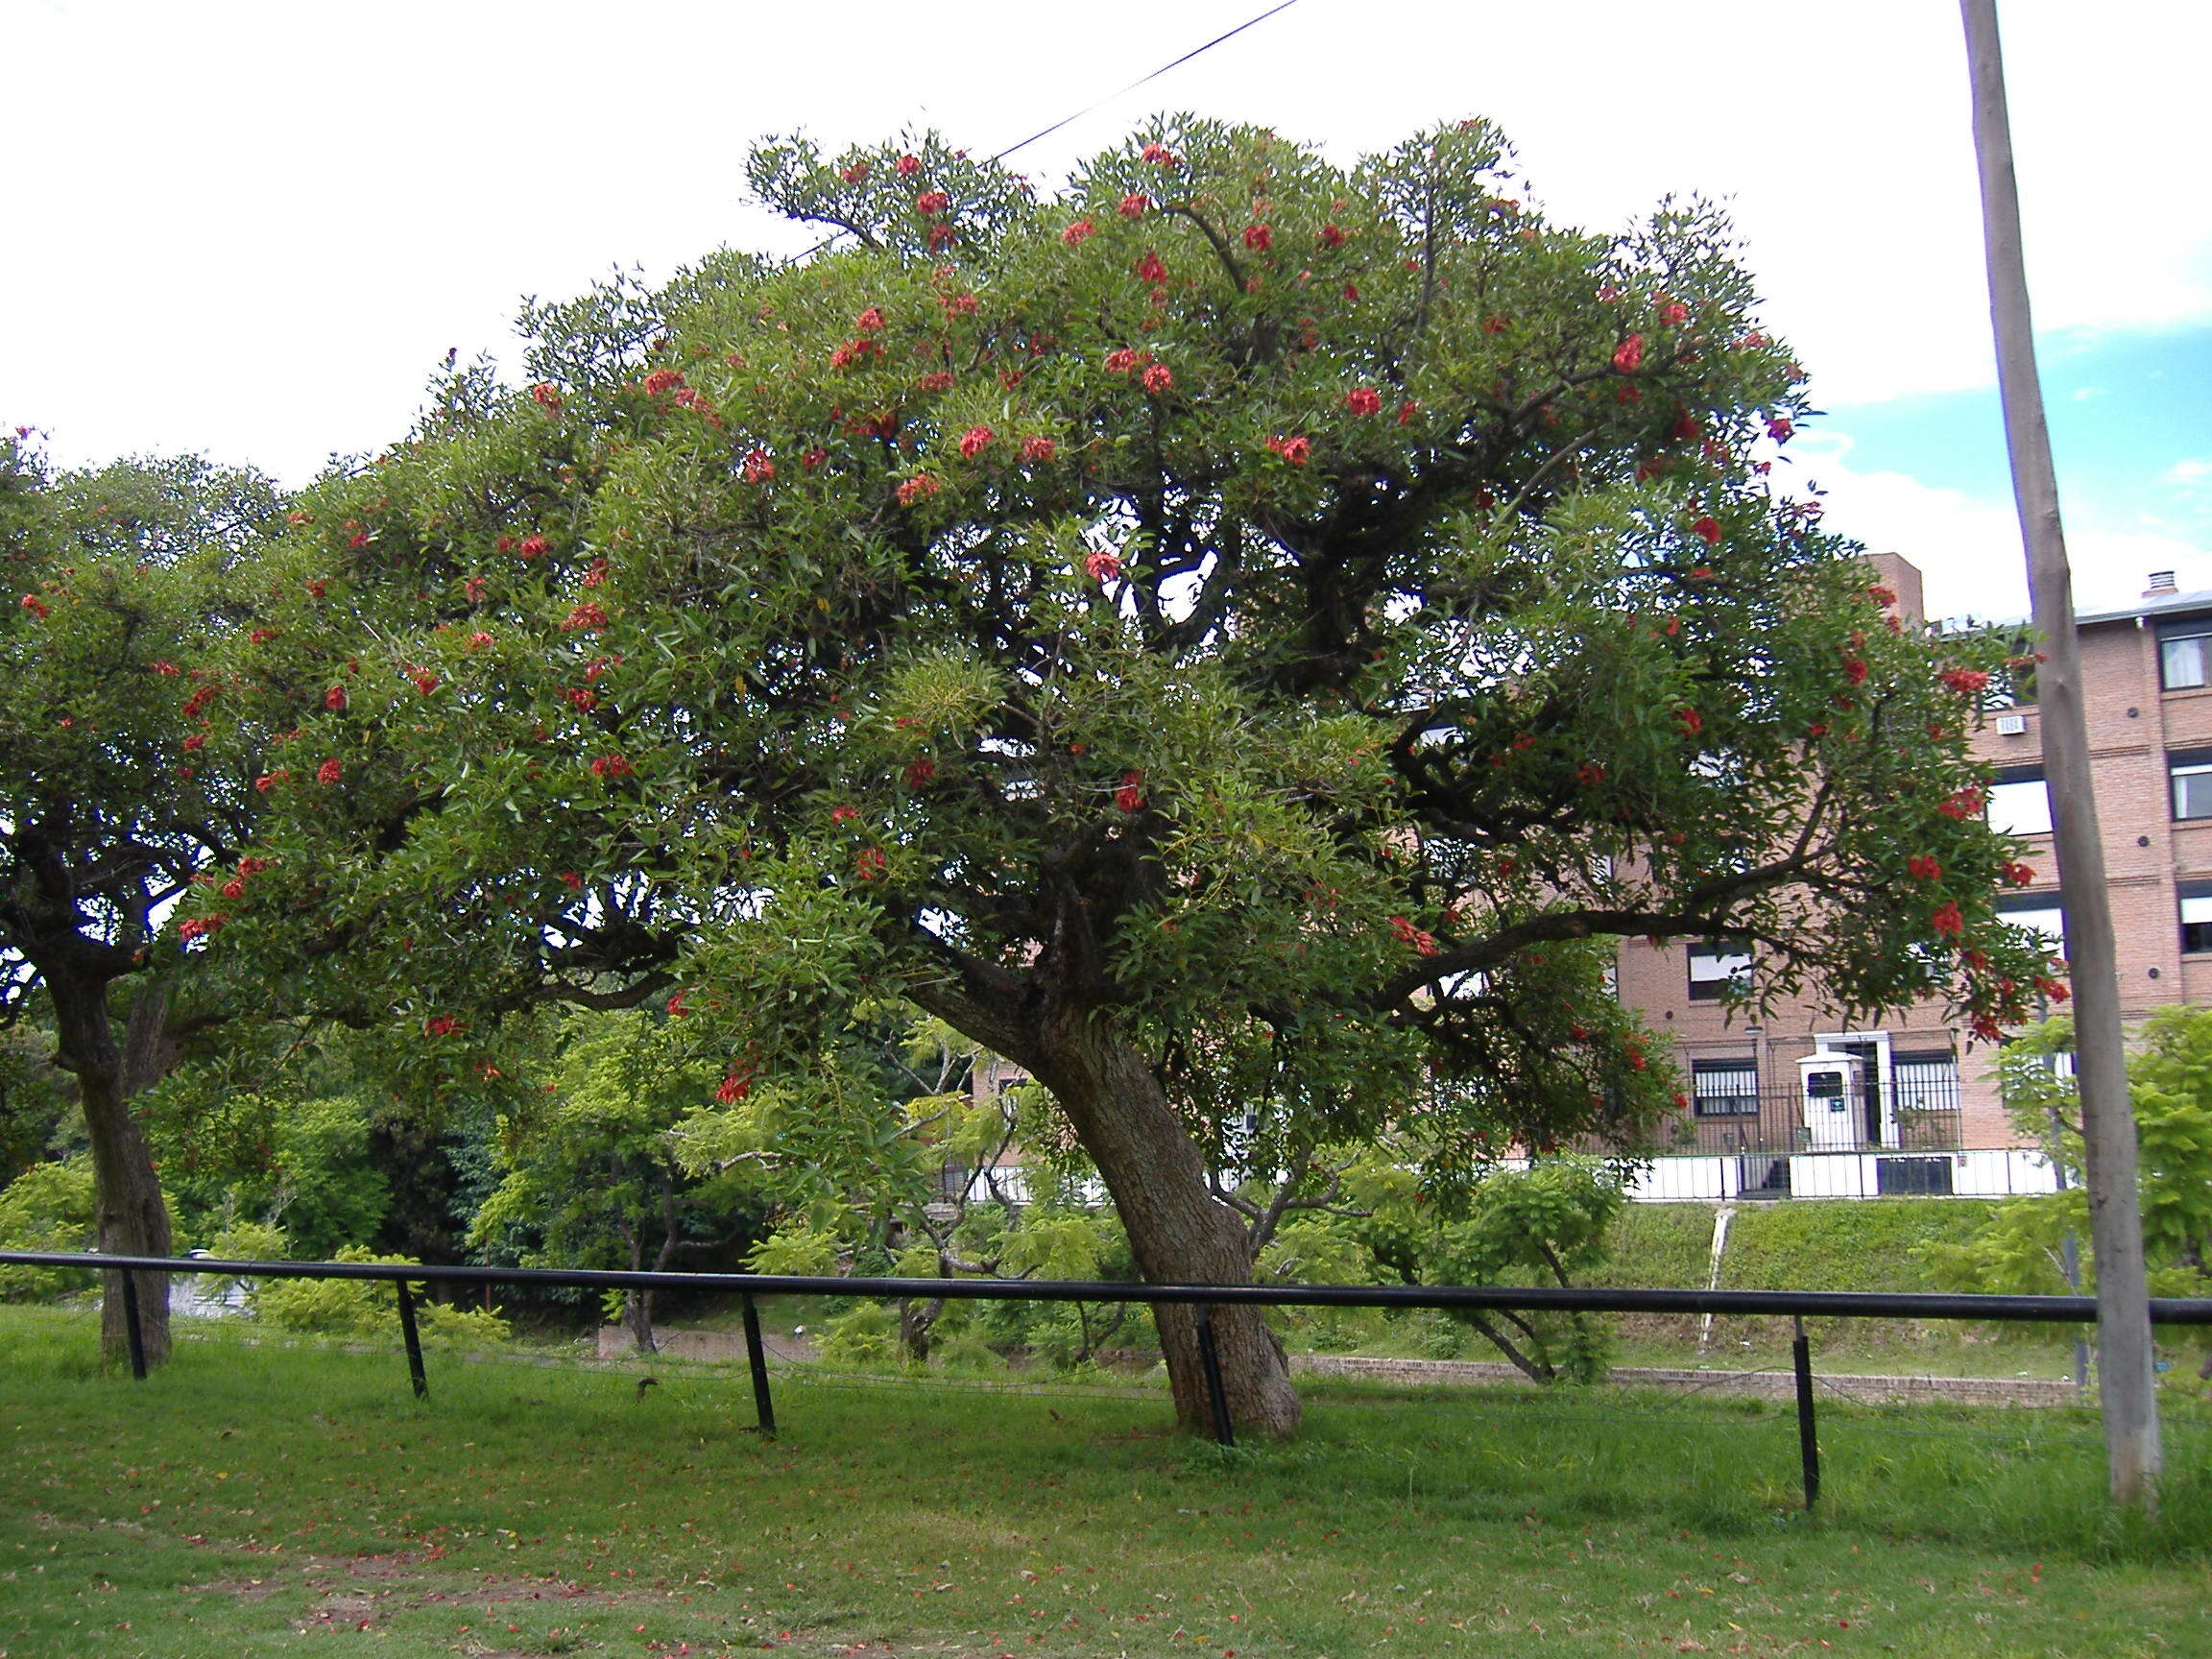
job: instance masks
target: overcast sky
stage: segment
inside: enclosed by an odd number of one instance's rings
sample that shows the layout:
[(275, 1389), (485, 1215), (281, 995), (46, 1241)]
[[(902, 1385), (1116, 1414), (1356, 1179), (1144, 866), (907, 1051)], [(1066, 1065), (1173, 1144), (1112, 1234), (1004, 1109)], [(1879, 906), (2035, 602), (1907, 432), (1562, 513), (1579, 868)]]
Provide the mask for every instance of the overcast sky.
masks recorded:
[[(345, 6), (307, 0), (0, 0), (11, 176), (0, 279), (0, 421), (37, 427), (64, 464), (188, 449), (304, 483), (327, 454), (369, 451), (403, 433), (446, 348), (512, 360), (518, 298), (569, 296), (617, 263), (659, 276), (722, 244), (797, 252), (808, 239), (743, 201), (743, 155), (757, 136), (804, 128), (833, 148), (924, 125), (988, 153), (1103, 99), (1102, 106), (1014, 159), (1044, 181), (1160, 108), (1265, 124), (1347, 161), (1430, 122), (1480, 112), (1503, 124), (1550, 212), (1600, 229), (1622, 227), (1671, 191), (1729, 202), (1778, 332), (1796, 347), (1827, 416), (1792, 446), (1799, 474), (1829, 490), (1831, 524), (1920, 564), (1938, 613), (2020, 614), (2027, 607), (1996, 406), (1959, 17), (1947, 0), (1304, 0), (1126, 97), (1118, 89), (1275, 0), (1079, 7), (1040, 0), (844, 0), (833, 6), (700, 0), (449, 0)], [(2010, 0), (2002, 8), (2033, 296), (2080, 598), (2125, 605), (2155, 568), (2212, 589), (2212, 238), (2200, 163), (2203, 64), (2212, 58), (2212, 8), (2198, 0)]]

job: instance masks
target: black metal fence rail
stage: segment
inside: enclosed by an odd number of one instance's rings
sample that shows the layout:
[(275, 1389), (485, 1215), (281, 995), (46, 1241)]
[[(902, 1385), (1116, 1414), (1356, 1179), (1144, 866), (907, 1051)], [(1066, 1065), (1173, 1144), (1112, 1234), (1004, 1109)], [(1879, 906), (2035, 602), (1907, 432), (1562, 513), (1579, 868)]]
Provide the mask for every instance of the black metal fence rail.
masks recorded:
[[(201, 1275), (227, 1279), (276, 1278), (382, 1281), (396, 1286), (398, 1320), (415, 1394), (426, 1396), (427, 1381), (410, 1286), (434, 1283), (607, 1289), (661, 1288), (738, 1294), (759, 1433), (773, 1437), (777, 1429), (756, 1299), (766, 1296), (834, 1296), (887, 1300), (928, 1298), (1189, 1305), (1194, 1308), (1215, 1438), (1229, 1446), (1235, 1439), (1207, 1311), (1213, 1307), (1253, 1306), (1791, 1315), (1796, 1321), (1792, 1347), (1802, 1467), (1808, 1507), (1817, 1499), (1819, 1479), (1809, 1340), (1802, 1325), (1806, 1317), (1951, 1319), (2076, 1324), (2095, 1321), (2096, 1299), (2084, 1296), (1573, 1287), (1182, 1285), (1103, 1282), (768, 1275), (352, 1262), (261, 1262), (0, 1250), (0, 1265), (58, 1267), (113, 1274), (120, 1284), (134, 1376), (146, 1378), (136, 1280), (141, 1273)], [(2212, 1298), (2152, 1299), (2151, 1319), (2158, 1325), (2212, 1325)]]

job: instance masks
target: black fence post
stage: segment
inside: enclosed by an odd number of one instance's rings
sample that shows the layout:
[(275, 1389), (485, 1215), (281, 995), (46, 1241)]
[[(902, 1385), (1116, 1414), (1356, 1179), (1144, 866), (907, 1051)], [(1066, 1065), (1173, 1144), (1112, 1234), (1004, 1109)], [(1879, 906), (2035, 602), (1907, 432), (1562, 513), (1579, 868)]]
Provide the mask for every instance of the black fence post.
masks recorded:
[(148, 1373), (137, 1287), (133, 1272), (126, 1268), (119, 1270), (127, 1333), (128, 1349), (134, 1380), (145, 1381)]
[(742, 1318), (757, 1415), (757, 1431), (765, 1438), (775, 1439), (777, 1432), (762, 1334), (755, 1300), (749, 1293), (741, 1296)]
[(1807, 1511), (1813, 1510), (1818, 1497), (1820, 1478), (1809, 1341), (1804, 1328), (1803, 1315), (1793, 1315), (1795, 1332), (1792, 1348), (1802, 1474)]
[(418, 1400), (426, 1397), (427, 1384), (412, 1293), (406, 1280), (395, 1281), (397, 1294), (397, 1310), (413, 1389)]
[(1195, 1304), (1197, 1340), (1211, 1406), (1215, 1438), (1222, 1446), (1234, 1447), (1235, 1439), (1209, 1309), (1203, 1304)]

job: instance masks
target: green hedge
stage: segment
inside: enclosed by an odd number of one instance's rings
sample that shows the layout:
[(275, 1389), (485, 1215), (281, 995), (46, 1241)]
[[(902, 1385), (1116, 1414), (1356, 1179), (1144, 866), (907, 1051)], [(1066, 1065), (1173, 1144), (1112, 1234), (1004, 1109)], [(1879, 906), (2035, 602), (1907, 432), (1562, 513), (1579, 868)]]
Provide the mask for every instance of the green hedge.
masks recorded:
[[(1932, 1241), (1956, 1242), (1967, 1240), (1987, 1218), (1990, 1204), (1969, 1200), (1902, 1197), (1844, 1201), (1794, 1201), (1738, 1207), (1732, 1219), (1719, 1282), (1721, 1288), (1839, 1290), (1905, 1292), (1936, 1289), (1918, 1260), (1919, 1247)], [(1585, 1280), (1596, 1286), (1703, 1288), (1708, 1283), (1715, 1205), (1688, 1204), (1629, 1204), (1614, 1226), (1607, 1261)]]
[(1992, 1205), (1981, 1201), (1906, 1197), (1815, 1202), (1796, 1201), (1739, 1209), (1732, 1221), (1719, 1281), (1720, 1288), (1911, 1292), (1936, 1289), (1918, 1257), (1920, 1247), (1931, 1242), (1964, 1242), (1987, 1220)]

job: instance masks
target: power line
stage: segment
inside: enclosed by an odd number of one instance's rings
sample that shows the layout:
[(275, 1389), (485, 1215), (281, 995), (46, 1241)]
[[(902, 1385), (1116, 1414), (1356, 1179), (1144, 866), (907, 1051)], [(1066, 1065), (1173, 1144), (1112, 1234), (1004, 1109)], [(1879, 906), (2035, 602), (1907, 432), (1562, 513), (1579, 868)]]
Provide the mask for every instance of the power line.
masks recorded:
[(1105, 105), (1129, 93), (1295, 5), (1299, 0), (1280, 0), (1279, 4), (1181, 56), (1134, 82), (994, 155), (989, 160), (996, 162), (1094, 112)]
[[(1275, 5), (1146, 74), (1118, 90), (1109, 94), (991, 156), (988, 162), (996, 163), (1181, 66), (1239, 35), (1298, 4), (1300, 0), (1281, 0)], [(838, 229), (797, 256), (798, 260), (807, 259), (853, 231)]]

